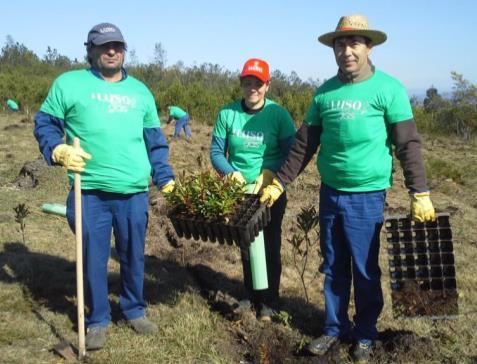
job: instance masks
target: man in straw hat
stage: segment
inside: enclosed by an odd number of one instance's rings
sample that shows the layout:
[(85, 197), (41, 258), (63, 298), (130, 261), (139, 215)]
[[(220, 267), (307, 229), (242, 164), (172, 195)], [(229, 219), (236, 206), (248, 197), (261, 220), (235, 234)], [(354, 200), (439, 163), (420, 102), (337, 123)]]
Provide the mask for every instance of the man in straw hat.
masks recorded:
[[(383, 224), (386, 189), (392, 185), (392, 145), (402, 167), (411, 202), (411, 213), (414, 221), (423, 222), (435, 219), (435, 212), (430, 199), (421, 152), (421, 139), (417, 132), (408, 95), (399, 81), (375, 68), (368, 57), (374, 46), (384, 43), (387, 37), (383, 32), (369, 29), (367, 18), (361, 14), (341, 17), (335, 31), (320, 36), (319, 41), (333, 49), (338, 68), (338, 74), (326, 82), (316, 91), (303, 123), (296, 135), (296, 141), (286, 161), (271, 184), (264, 189), (261, 200), (272, 204), (284, 190), (285, 185), (293, 181), (304, 168), (321, 145), (317, 160), (317, 166), (321, 177), (320, 198), (320, 241), (323, 260), (320, 270), (324, 275), (325, 320), (323, 334), (308, 345), (309, 351), (316, 355), (323, 355), (340, 339), (351, 336), (355, 342), (353, 353), (356, 360), (365, 361), (369, 358), (374, 343), (378, 335), (376, 324), (383, 307), (383, 298), (380, 280), (381, 272), (378, 264), (379, 236)], [(353, 282), (356, 313), (353, 318), (354, 326), (348, 317), (351, 282)]]

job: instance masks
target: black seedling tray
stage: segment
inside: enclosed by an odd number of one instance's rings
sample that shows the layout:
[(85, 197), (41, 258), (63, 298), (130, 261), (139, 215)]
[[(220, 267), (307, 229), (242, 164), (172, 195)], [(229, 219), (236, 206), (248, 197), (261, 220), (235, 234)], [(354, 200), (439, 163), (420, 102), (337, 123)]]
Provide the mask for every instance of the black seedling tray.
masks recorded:
[(246, 195), (237, 207), (233, 215), (229, 217), (229, 222), (213, 222), (207, 221), (202, 218), (186, 217), (175, 209), (171, 210), (168, 215), (178, 236), (191, 239), (214, 242), (221, 244), (237, 245), (243, 247), (248, 247), (255, 239), (258, 235), (268, 224), (271, 218), (270, 210), (266, 204), (261, 204), (259, 200), (259, 196), (253, 195)]
[(451, 228), (448, 213), (438, 213), (436, 221), (424, 223), (414, 223), (408, 215), (395, 216), (386, 218), (385, 223), (387, 238), (387, 248), (389, 260), (389, 269), (394, 316), (414, 317), (425, 316), (437, 319), (442, 318), (451, 318), (458, 314), (458, 299), (456, 279), (456, 273)]

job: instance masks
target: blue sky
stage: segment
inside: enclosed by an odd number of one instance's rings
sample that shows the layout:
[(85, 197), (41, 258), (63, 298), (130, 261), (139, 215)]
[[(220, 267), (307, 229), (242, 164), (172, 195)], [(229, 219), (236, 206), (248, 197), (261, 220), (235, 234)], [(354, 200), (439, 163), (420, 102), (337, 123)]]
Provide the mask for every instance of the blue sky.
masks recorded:
[(377, 67), (401, 80), (411, 94), (422, 93), (433, 84), (442, 93), (452, 89), (451, 71), (456, 71), (473, 83), (477, 83), (476, 48), (472, 41), (477, 9), (477, 0), (367, 0), (294, 0), (264, 0), (260, 1), (236, 0), (186, 0), (154, 1), (138, 0), (125, 2), (117, 0), (48, 1), (18, 0), (1, 3), (0, 40), (2, 47), (8, 34), (42, 57), (48, 45), (71, 58), (83, 59), (85, 51), (83, 45), (88, 31), (93, 25), (105, 21), (114, 23), (122, 30), (130, 49), (134, 49), (140, 62), (150, 62), (153, 57), (155, 44), (161, 42), (167, 53), (167, 66), (182, 60), (186, 66), (210, 62), (234, 71), (239, 69), (247, 58), (258, 57), (269, 61), (272, 70), (278, 69), (287, 74), (294, 70), (303, 80), (310, 78), (323, 80), (332, 77), (337, 69), (331, 49), (316, 41), (319, 35), (334, 30), (340, 16), (358, 13), (368, 15), (371, 28), (384, 31), (388, 36), (388, 41), (374, 49), (371, 58)]

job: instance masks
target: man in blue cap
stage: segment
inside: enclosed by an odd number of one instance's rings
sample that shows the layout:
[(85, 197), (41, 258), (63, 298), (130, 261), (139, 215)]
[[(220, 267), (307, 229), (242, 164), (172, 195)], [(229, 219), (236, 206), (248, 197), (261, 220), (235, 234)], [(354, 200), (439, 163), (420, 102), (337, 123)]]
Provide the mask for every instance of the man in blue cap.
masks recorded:
[[(93, 27), (88, 34), (86, 45), (89, 69), (66, 72), (55, 80), (40, 110), (35, 117), (35, 136), (48, 165), (63, 165), (68, 171), (69, 182), (73, 183), (73, 173), (82, 173), (83, 242), (85, 290), (89, 313), (86, 319), (86, 348), (90, 350), (102, 348), (106, 341), (107, 327), (111, 321), (111, 311), (108, 299), (107, 265), (110, 254), (111, 231), (115, 232), (115, 246), (119, 256), (121, 289), (119, 302), (122, 313), (134, 330), (142, 334), (150, 334), (157, 331), (157, 326), (145, 317), (145, 301), (143, 297), (144, 265), (144, 245), (148, 219), (148, 197), (149, 175), (164, 194), (170, 192), (174, 186), (174, 175), (168, 163), (168, 146), (160, 128), (160, 123), (153, 95), (143, 83), (128, 75), (123, 66), (126, 48), (126, 43), (119, 28), (109, 23), (102, 23)], [(74, 231), (74, 197), (71, 191), (67, 199), (67, 218), (70, 226)], [(71, 146), (74, 136), (81, 140), (81, 149)]]

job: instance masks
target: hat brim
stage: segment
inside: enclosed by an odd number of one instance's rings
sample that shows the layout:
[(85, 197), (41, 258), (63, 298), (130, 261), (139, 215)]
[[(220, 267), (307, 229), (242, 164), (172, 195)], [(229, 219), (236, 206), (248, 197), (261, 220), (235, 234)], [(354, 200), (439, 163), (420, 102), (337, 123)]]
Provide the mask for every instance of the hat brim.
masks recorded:
[(114, 42), (122, 43), (125, 45), (127, 44), (121, 36), (107, 37), (101, 37), (101, 36), (89, 42), (85, 42), (84, 45), (87, 46), (90, 44), (94, 45), (95, 46), (100, 46), (107, 43)]
[(336, 38), (356, 35), (365, 37), (370, 39), (373, 46), (379, 45), (383, 43), (387, 40), (387, 35), (383, 32), (375, 30), (371, 30), (346, 30), (330, 32), (322, 35), (318, 38), (318, 41), (327, 46), (332, 47), (334, 46), (334, 41)]
[(240, 79), (244, 78), (245, 77), (252, 76), (258, 79), (264, 83), (266, 83), (270, 81), (270, 77), (268, 77), (260, 73), (251, 71), (246, 71), (248, 72), (242, 72), (240, 75)]

